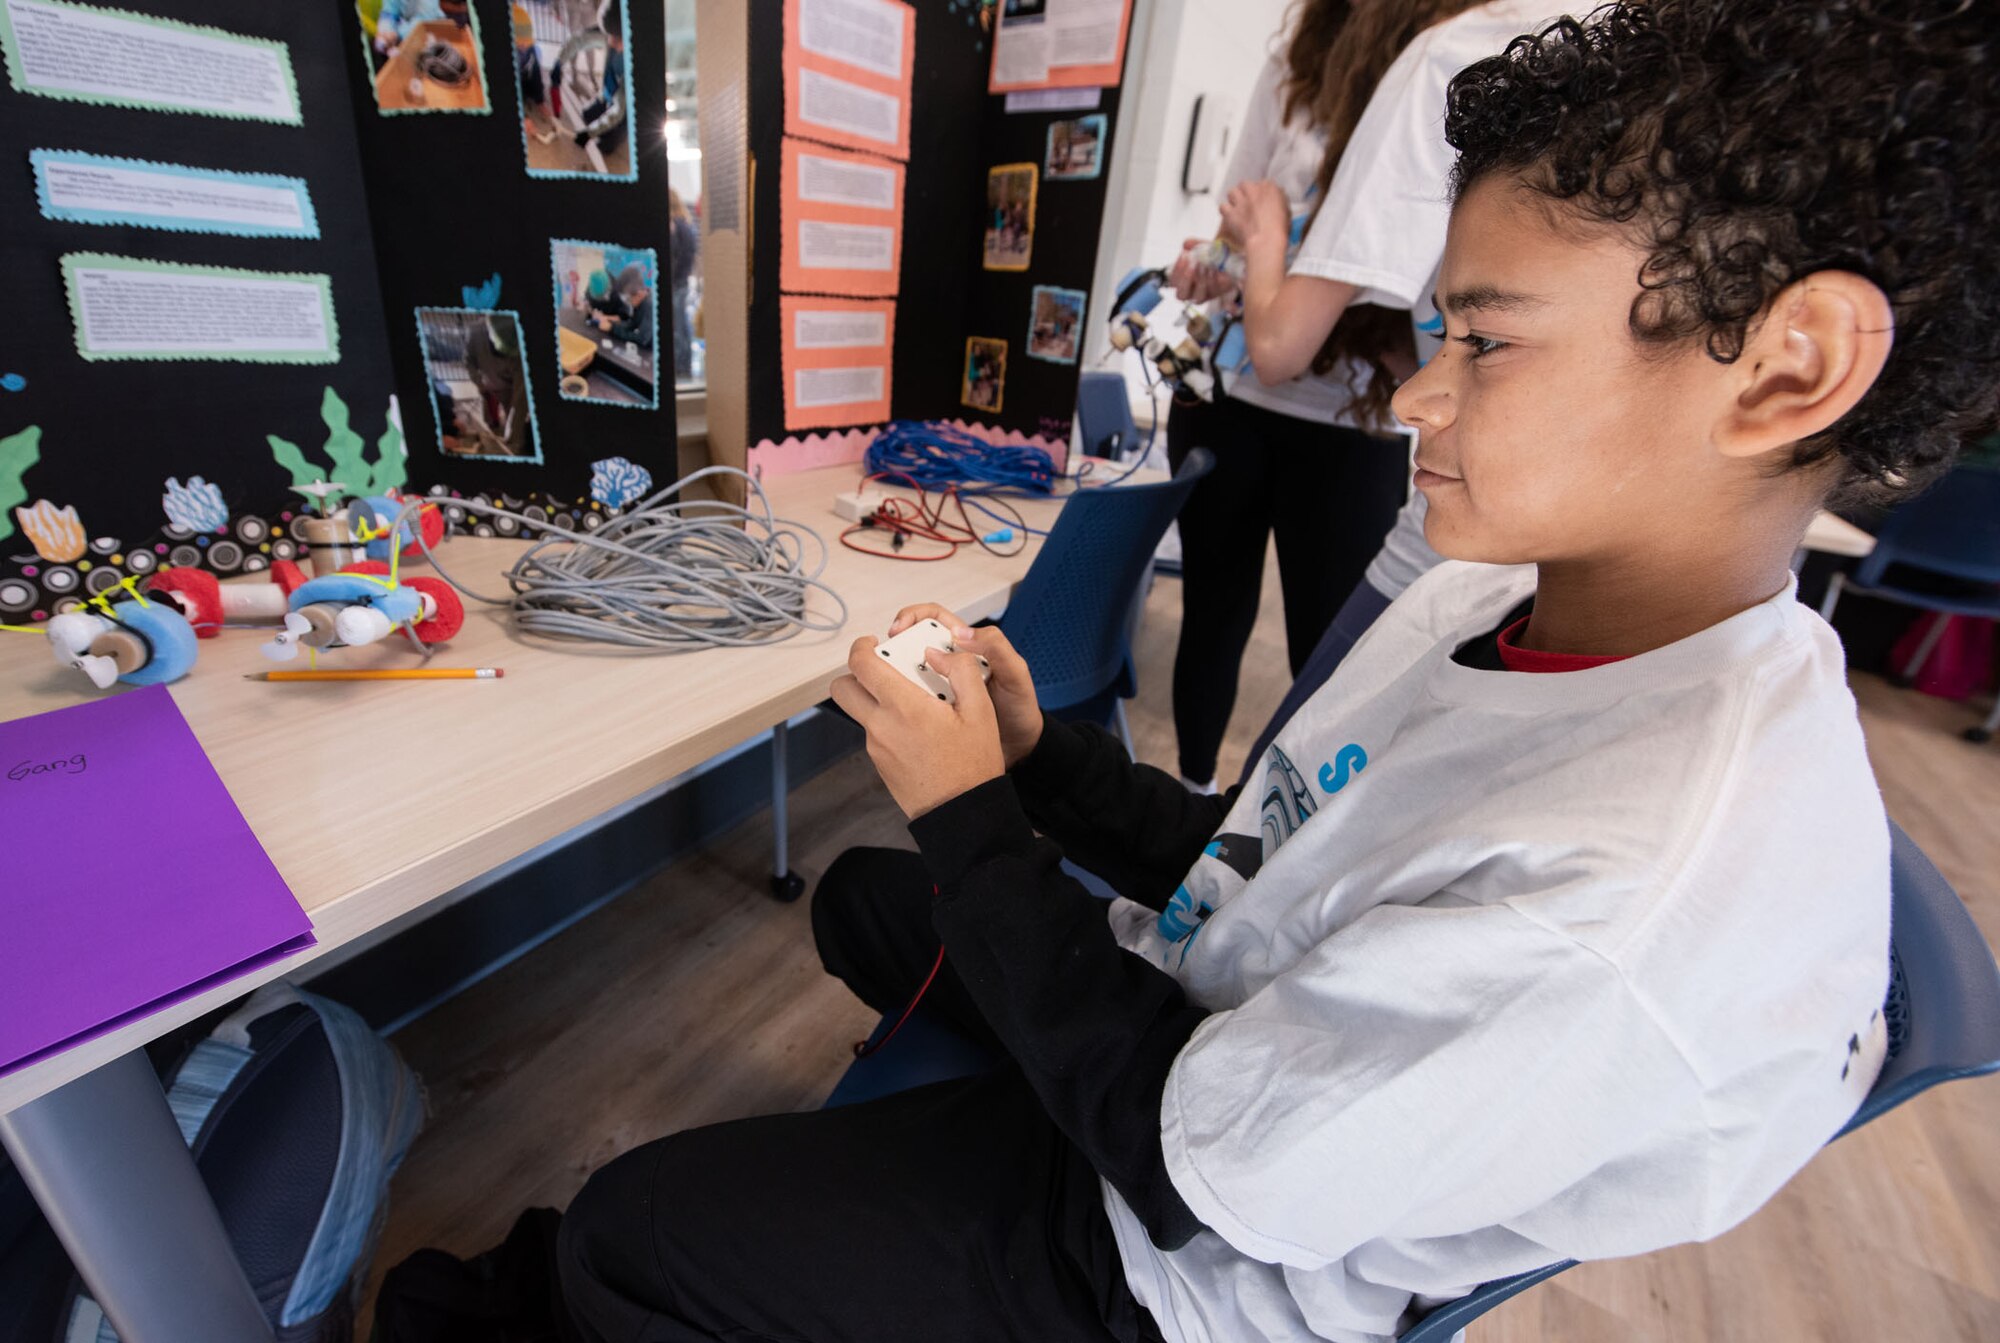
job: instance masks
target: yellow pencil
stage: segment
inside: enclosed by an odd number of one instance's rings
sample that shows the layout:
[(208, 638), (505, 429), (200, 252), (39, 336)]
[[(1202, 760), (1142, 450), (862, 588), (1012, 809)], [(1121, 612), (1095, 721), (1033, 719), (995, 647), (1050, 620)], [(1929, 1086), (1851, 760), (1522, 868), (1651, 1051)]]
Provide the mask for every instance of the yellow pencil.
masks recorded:
[(504, 675), (504, 668), (407, 668), (403, 669), (272, 671), (248, 675), (244, 679), (279, 682), (298, 681), (352, 681), (462, 679), (496, 679)]

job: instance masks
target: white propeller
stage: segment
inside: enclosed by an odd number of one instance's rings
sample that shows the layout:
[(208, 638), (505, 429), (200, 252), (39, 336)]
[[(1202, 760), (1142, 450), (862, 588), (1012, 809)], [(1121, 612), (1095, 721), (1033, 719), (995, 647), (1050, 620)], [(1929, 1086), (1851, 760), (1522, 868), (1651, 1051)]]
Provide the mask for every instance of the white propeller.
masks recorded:
[(76, 657), (69, 665), (84, 673), (98, 689), (107, 689), (117, 682), (119, 672), (116, 660), (108, 656), (83, 654)]
[(304, 636), (313, 630), (312, 622), (297, 612), (289, 612), (285, 617), (283, 630), (261, 646), (262, 653), (271, 660), (280, 662), (293, 660), (298, 656), (299, 646)]

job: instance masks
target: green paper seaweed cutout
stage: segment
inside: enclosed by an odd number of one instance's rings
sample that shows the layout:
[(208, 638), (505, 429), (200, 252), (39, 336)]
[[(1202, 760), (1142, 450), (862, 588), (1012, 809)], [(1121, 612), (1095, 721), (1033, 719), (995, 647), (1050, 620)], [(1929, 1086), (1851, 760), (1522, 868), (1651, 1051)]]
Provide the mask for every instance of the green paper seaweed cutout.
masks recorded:
[(0, 540), (10, 536), (16, 531), (12, 509), (28, 500), (28, 492), (22, 483), (26, 471), (39, 460), (39, 440), (42, 432), (39, 426), (30, 426), (0, 440)]
[(291, 474), (291, 489), (317, 504), (319, 500), (307, 487), (323, 481), (339, 481), (354, 497), (385, 493), (402, 487), (407, 481), (406, 457), (401, 433), (392, 419), (376, 443), (377, 459), (370, 463), (364, 439), (350, 427), (350, 411), (332, 387), (325, 388), (320, 414), (329, 431), (323, 448), (330, 464), (323, 468), (312, 463), (298, 446), (276, 435), (266, 435), (275, 461)]

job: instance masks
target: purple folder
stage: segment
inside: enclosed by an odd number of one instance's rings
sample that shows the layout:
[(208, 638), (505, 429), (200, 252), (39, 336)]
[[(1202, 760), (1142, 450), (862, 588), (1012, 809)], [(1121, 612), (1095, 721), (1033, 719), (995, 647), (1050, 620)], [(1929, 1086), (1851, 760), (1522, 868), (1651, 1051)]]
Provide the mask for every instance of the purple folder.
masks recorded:
[(310, 921), (261, 847), (165, 687), (149, 687), (0, 725), (0, 1074), (13, 1070), (314, 944)]

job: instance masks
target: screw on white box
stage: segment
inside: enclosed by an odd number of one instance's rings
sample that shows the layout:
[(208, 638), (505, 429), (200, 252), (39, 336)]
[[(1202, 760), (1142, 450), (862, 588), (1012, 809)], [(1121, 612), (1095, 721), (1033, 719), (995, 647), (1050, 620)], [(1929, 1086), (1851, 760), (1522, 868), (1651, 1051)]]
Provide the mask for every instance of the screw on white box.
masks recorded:
[[(877, 645), (877, 654), (907, 679), (949, 704), (955, 704), (956, 699), (948, 678), (924, 665), (930, 651), (956, 652), (956, 645), (948, 629), (935, 619), (925, 619)], [(990, 681), (990, 667), (982, 655), (980, 659), (982, 679)]]

